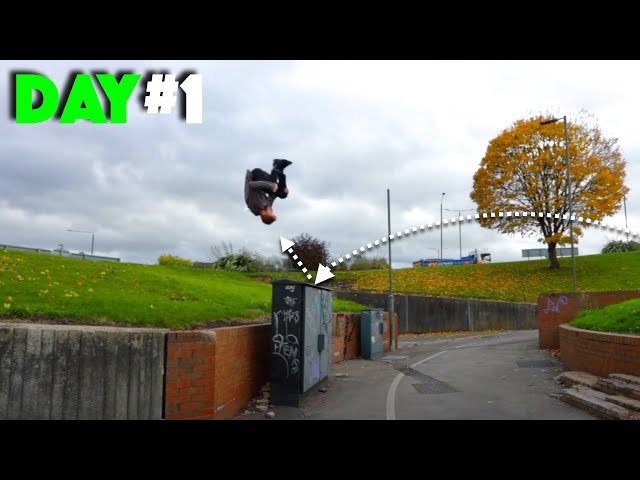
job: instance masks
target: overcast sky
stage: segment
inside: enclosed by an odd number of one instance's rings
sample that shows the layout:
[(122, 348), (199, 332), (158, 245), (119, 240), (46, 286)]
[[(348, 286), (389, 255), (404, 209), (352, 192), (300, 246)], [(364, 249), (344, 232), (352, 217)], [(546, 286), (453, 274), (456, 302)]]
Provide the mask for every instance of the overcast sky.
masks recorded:
[[(387, 188), (391, 198), (391, 225), (393, 232), (439, 220), (442, 192), (444, 209), (476, 210), (470, 195), (474, 175), (491, 139), (518, 119), (545, 112), (576, 117), (581, 109), (593, 115), (606, 137), (616, 137), (627, 164), (627, 219), (630, 230), (640, 229), (638, 112), (640, 108), (640, 61), (131, 61), (30, 61), (1, 60), (0, 87), (6, 107), (0, 125), (0, 244), (56, 249), (59, 244), (74, 252), (91, 250), (91, 235), (66, 231), (70, 229), (95, 232), (95, 254), (120, 258), (124, 262), (156, 264), (159, 255), (170, 254), (196, 261), (211, 261), (210, 248), (224, 242), (268, 256), (280, 254), (279, 236), (291, 238), (305, 232), (328, 243), (333, 260), (387, 234)], [(203, 76), (203, 124), (187, 124), (175, 110), (169, 115), (147, 115), (139, 99), (145, 88), (141, 80), (127, 104), (127, 124), (60, 124), (54, 119), (36, 124), (17, 124), (11, 116), (13, 71), (30, 71), (48, 76), (62, 92), (71, 71), (116, 73), (125, 70), (135, 73), (193, 71)], [(270, 170), (273, 158), (285, 158), (294, 162), (286, 171), (291, 195), (273, 204), (279, 220), (267, 226), (245, 208), (243, 190), (246, 169), (257, 167)], [(507, 236), (481, 227), (474, 222), (461, 228), (463, 256), (475, 248), (491, 251), (494, 262), (522, 260), (522, 249), (544, 247), (533, 237)], [(432, 230), (395, 241), (392, 253), (394, 267), (409, 267), (413, 260), (439, 255), (440, 231)], [(579, 243), (579, 255), (596, 254), (609, 239), (625, 239), (624, 234), (589, 229)], [(459, 257), (459, 230), (457, 226), (443, 229), (444, 257)], [(623, 209), (608, 221), (625, 226)], [(387, 247), (378, 247), (369, 256), (387, 255)], [(457, 214), (444, 210), (445, 217)]]

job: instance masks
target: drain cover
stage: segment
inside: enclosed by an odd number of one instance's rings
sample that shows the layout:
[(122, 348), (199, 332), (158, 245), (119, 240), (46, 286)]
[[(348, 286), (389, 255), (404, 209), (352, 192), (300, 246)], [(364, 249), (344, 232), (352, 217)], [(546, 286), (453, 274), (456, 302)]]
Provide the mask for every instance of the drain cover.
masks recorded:
[(407, 366), (397, 368), (400, 372), (421, 382), (412, 384), (417, 391), (422, 394), (433, 394), (458, 392), (458, 390), (447, 384)]
[(452, 393), (457, 391), (445, 383), (436, 381), (432, 383), (416, 383), (412, 384), (418, 393), (423, 394), (433, 394)]
[(409, 376), (418, 380), (423, 383), (426, 383), (433, 378), (427, 375), (420, 372), (408, 366), (399, 366), (395, 368), (405, 375)]
[(523, 360), (516, 362), (519, 367), (524, 368), (535, 368), (554, 367), (558, 365), (557, 363), (552, 361), (546, 360)]

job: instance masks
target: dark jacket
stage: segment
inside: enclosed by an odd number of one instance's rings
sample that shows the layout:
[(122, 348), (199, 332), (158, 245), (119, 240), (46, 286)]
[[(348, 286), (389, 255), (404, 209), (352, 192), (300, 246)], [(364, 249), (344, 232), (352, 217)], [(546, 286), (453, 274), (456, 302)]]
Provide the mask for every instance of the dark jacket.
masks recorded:
[(254, 181), (252, 178), (252, 170), (247, 170), (245, 181), (245, 202), (250, 211), (255, 215), (259, 215), (260, 210), (267, 206), (272, 206), (276, 197), (273, 190), (277, 183), (266, 181)]

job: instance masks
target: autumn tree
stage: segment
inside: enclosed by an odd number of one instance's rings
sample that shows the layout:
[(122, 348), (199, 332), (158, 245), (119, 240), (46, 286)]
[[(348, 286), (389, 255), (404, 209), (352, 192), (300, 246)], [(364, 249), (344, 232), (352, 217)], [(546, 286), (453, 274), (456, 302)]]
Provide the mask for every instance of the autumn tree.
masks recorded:
[[(479, 212), (540, 212), (555, 214), (550, 217), (511, 217), (479, 218), (481, 225), (507, 234), (542, 235), (537, 240), (547, 244), (550, 269), (560, 269), (556, 253), (556, 245), (570, 244), (568, 191), (564, 125), (563, 121), (541, 125), (542, 121), (553, 117), (543, 114), (516, 121), (491, 141), (473, 179), (473, 187), (470, 197), (478, 206)], [(624, 184), (626, 162), (619, 151), (616, 138), (606, 138), (598, 126), (593, 124), (586, 115), (580, 115), (576, 121), (567, 121), (569, 153), (574, 242), (583, 234), (583, 229), (574, 218), (581, 217), (599, 221), (618, 211), (624, 196), (630, 191)]]
[(321, 263), (326, 266), (329, 255), (328, 243), (313, 237), (307, 233), (303, 233), (291, 239), (294, 244), (293, 248), (297, 256), (299, 257), (298, 260), (294, 260), (290, 257), (291, 261), (297, 270), (299, 268), (297, 264), (298, 261), (302, 261), (304, 266), (309, 270), (317, 270), (319, 264)]

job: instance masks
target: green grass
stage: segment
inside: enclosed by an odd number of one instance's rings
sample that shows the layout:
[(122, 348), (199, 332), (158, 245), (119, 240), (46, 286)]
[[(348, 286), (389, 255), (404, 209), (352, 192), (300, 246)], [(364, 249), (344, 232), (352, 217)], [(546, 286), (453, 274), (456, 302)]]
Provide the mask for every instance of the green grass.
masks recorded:
[[(561, 270), (549, 270), (548, 259), (475, 265), (410, 268), (393, 270), (393, 289), (395, 293), (459, 297), (524, 302), (536, 302), (541, 293), (572, 292), (571, 258), (559, 258)], [(640, 251), (576, 256), (576, 278), (577, 290), (586, 292), (603, 291), (636, 290), (640, 288)], [(322, 284), (332, 288), (347, 286), (353, 289), (377, 292), (388, 292), (389, 279), (388, 270), (352, 272), (336, 271), (334, 278)], [(271, 278), (276, 279), (284, 274), (274, 273)], [(304, 279), (300, 273), (299, 280)]]
[[(257, 277), (275, 280), (281, 278), (309, 282), (301, 272), (248, 274), (184, 267), (97, 262), (26, 252), (0, 251), (0, 318), (20, 318), (45, 321), (155, 326), (175, 329), (233, 322), (269, 320), (271, 308), (271, 285)], [(541, 293), (572, 292), (571, 258), (560, 258), (561, 270), (549, 271), (547, 260), (523, 261), (491, 264), (397, 269), (393, 271), (393, 288), (395, 293), (432, 295), (526, 302), (536, 302)], [(577, 286), (579, 291), (605, 291), (634, 290), (640, 288), (640, 251), (633, 251), (576, 257)], [(336, 270), (335, 277), (321, 285), (335, 289), (347, 287), (372, 292), (388, 292), (388, 270), (348, 272)], [(365, 306), (335, 299), (333, 305), (334, 311), (361, 311)]]
[[(27, 252), (4, 251), (0, 251), (0, 318), (22, 319), (70, 323), (147, 326), (177, 329), (201, 326), (231, 324), (261, 320), (270, 321), (272, 288), (270, 284), (257, 281), (239, 273), (184, 267), (98, 262)], [(333, 305), (334, 311), (359, 311), (366, 306), (335, 299)]]
[(625, 333), (640, 335), (640, 299), (634, 299), (615, 304), (599, 309), (581, 311), (569, 325), (578, 328), (597, 331)]

